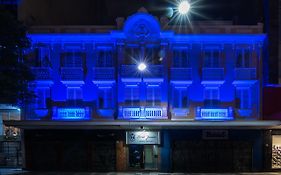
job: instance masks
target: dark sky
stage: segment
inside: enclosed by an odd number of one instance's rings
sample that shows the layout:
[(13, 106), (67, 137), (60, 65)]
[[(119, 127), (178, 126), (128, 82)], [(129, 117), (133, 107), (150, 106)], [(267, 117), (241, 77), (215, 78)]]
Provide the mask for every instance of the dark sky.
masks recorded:
[[(115, 21), (116, 17), (126, 17), (131, 15), (137, 11), (140, 7), (144, 7), (152, 14), (159, 17), (169, 14), (167, 8), (170, 7), (175, 8), (175, 4), (171, 3), (180, 0), (39, 0), (28, 0), (29, 4), (25, 4), (23, 7), (28, 10), (28, 15), (35, 19), (37, 25), (115, 25)], [(200, 16), (193, 14), (190, 16), (192, 20), (231, 20), (235, 19), (240, 24), (255, 24), (258, 22), (262, 21), (262, 0), (191, 0), (192, 3), (196, 2), (194, 11), (202, 16)]]
[[(231, 20), (235, 19), (239, 21), (240, 24), (255, 24), (262, 20), (262, 0), (194, 0), (191, 2), (196, 2), (194, 6), (196, 7), (195, 11), (201, 15), (201, 16), (193, 14), (190, 17), (194, 20)], [(149, 12), (159, 17), (167, 15), (168, 13), (167, 7), (175, 7), (175, 5), (171, 3), (172, 0), (167, 1), (159, 0), (101, 0), (101, 10), (99, 15), (102, 18), (99, 23), (110, 23), (114, 22), (116, 16), (128, 16), (133, 13), (136, 12), (139, 7), (143, 7), (147, 8)]]

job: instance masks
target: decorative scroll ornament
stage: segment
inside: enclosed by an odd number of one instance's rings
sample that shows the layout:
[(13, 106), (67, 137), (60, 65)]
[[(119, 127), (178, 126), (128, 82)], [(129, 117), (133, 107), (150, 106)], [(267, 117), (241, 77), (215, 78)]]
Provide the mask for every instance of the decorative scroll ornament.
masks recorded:
[(148, 27), (143, 23), (140, 23), (136, 24), (136, 26), (133, 30), (133, 32), (136, 38), (140, 40), (145, 39), (149, 37), (150, 31)]

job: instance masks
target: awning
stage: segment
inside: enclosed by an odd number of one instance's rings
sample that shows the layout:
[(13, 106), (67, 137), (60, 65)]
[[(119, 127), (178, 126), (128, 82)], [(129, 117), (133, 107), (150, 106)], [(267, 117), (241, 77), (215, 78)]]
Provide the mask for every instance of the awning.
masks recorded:
[(12, 126), (24, 129), (281, 129), (281, 121), (260, 121), (262, 120), (256, 121), (185, 121), (187, 120), (179, 121), (180, 120), (173, 121), (169, 120), (169, 121), (160, 120), (140, 121), (128, 121), (120, 120), (108, 121), (102, 120), (80, 121), (27, 121), (29, 120), (14, 121), (8, 120), (10, 121), (3, 121), (6, 126)]

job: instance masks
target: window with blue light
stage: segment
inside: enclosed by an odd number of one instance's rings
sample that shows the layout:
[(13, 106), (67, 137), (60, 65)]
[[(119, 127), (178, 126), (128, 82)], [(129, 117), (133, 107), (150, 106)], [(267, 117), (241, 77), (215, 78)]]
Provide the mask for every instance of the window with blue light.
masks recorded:
[(136, 44), (131, 44), (133, 45), (128, 44), (125, 49), (125, 56), (124, 63), (127, 64), (136, 64), (140, 62), (145, 62), (149, 64), (151, 64), (158, 65), (162, 63), (163, 57), (164, 56), (163, 51), (161, 51), (159, 44), (148, 44), (144, 45)]
[(251, 54), (250, 49), (246, 48), (248, 49), (237, 49), (236, 52), (236, 67), (239, 68), (247, 68), (251, 67)]
[(238, 101), (237, 108), (242, 109), (251, 109), (251, 103), (250, 88), (248, 87), (240, 87), (236, 89), (236, 98)]
[(99, 88), (98, 93), (98, 108), (101, 109), (112, 109), (113, 107), (113, 102), (114, 104), (113, 97), (113, 89), (110, 87), (106, 87), (102, 88)]
[(47, 108), (47, 102), (50, 98), (50, 88), (48, 87), (40, 87), (36, 88), (36, 108)]
[(83, 99), (83, 93), (81, 87), (67, 87), (67, 100), (79, 100)]
[(133, 106), (135, 105), (139, 105), (140, 101), (140, 89), (139, 85), (126, 85), (125, 89), (124, 93), (125, 91), (125, 100), (126, 104)]
[(173, 67), (180, 67), (178, 68), (190, 67), (190, 55), (189, 57), (190, 52), (188, 48), (186, 47), (175, 47), (173, 50), (173, 54), (172, 63)]
[(86, 54), (81, 48), (81, 46), (65, 46), (64, 50), (61, 54), (61, 66), (64, 67), (68, 67), (72, 68), (79, 67), (84, 67), (85, 63)]
[(144, 59), (143, 51), (141, 50), (145, 49), (139, 45), (133, 44), (135, 45), (126, 45), (124, 56), (124, 64), (136, 64), (140, 61), (143, 61)]
[(50, 46), (46, 44), (39, 44), (37, 45), (36, 45), (30, 49), (25, 51), (25, 55), (27, 63), (31, 66), (36, 67), (51, 67), (51, 61), (50, 50)]
[(173, 90), (173, 95), (172, 97), (173, 101), (172, 99), (173, 105), (172, 103), (173, 108), (188, 108), (189, 106), (188, 89), (187, 87), (175, 87)]
[(220, 56), (221, 55), (220, 50), (216, 49), (206, 49), (204, 52), (204, 67), (207, 68), (217, 68), (221, 67), (221, 61), (222, 63)]
[(159, 45), (147, 45), (144, 51), (145, 52), (141, 54), (145, 56), (145, 62), (149, 63), (150, 64), (161, 64), (162, 58), (160, 55), (160, 49)]
[(209, 107), (214, 107), (219, 105), (220, 97), (219, 87), (205, 87), (204, 92), (204, 106)]
[(96, 53), (96, 67), (113, 67), (113, 48), (110, 46), (99, 46), (98, 48), (97, 46)]
[(147, 85), (146, 94), (146, 105), (155, 106), (159, 106), (161, 102), (161, 90), (159, 85)]

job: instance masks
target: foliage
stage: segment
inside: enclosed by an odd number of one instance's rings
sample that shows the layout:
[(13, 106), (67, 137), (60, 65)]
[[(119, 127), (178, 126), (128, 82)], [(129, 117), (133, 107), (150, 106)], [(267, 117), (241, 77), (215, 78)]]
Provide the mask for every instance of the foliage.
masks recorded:
[(16, 20), (14, 16), (9, 13), (5, 11), (0, 11), (0, 103), (11, 104), (19, 106), (31, 97), (33, 96), (33, 93), (29, 91), (28, 86), (29, 82), (33, 80), (34, 78), (27, 64), (25, 64), (23, 54), (26, 49), (30, 47), (30, 42), (26, 34), (26, 29), (22, 23)]

